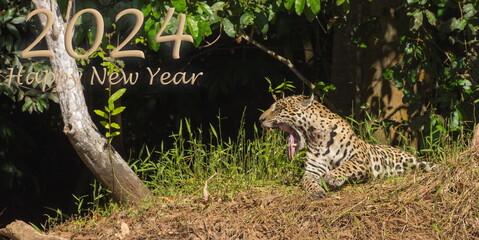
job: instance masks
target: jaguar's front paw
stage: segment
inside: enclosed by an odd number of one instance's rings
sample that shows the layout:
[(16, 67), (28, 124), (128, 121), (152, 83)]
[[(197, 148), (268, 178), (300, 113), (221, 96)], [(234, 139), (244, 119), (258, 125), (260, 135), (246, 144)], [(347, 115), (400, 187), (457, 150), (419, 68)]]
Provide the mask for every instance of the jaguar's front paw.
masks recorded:
[(307, 193), (309, 197), (314, 198), (322, 198), (326, 197), (326, 191), (321, 187), (318, 188), (313, 190), (314, 189), (311, 189), (307, 190)]
[(310, 197), (315, 198), (324, 198), (326, 195), (326, 191), (322, 188), (320, 184), (320, 180), (315, 178), (312, 174), (305, 173), (302, 180), (302, 186), (303, 188)]
[(334, 188), (337, 188), (341, 186), (345, 183), (347, 178), (343, 176), (334, 176), (333, 174), (329, 174), (332, 172), (325, 174), (324, 179), (324, 180), (328, 186), (330, 186)]

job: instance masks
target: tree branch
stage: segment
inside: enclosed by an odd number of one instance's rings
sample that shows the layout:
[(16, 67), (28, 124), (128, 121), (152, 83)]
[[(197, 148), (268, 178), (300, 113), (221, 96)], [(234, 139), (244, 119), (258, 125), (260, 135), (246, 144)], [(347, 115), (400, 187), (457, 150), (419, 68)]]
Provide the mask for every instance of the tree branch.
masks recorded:
[(315, 89), (315, 85), (308, 80), (303, 74), (298, 71), (294, 65), (290, 60), (285, 58), (277, 53), (269, 49), (260, 43), (258, 42), (246, 35), (242, 35), (241, 38), (245, 39), (248, 42), (256, 46), (276, 59), (282, 63), (288, 66), (289, 69), (304, 83), (311, 89), (313, 90)]
[(75, 4), (74, 0), (68, 0), (67, 10), (66, 13), (65, 20), (68, 22), (74, 13), (75, 9)]

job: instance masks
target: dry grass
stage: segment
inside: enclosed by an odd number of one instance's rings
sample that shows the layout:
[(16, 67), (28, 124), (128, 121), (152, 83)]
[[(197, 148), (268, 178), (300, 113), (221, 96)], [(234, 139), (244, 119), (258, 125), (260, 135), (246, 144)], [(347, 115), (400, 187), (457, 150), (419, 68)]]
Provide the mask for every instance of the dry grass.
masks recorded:
[(117, 211), (106, 217), (95, 215), (81, 221), (70, 221), (56, 227), (54, 232), (74, 239), (267, 239), (479, 239), (479, 159), (470, 152), (465, 152), (456, 156), (448, 158), (434, 172), (428, 173), (414, 172), (402, 177), (375, 180), (368, 183), (348, 186), (324, 199), (313, 200), (306, 197), (303, 191), (297, 187), (282, 186), (254, 188), (241, 191), (234, 195), (233, 199), (225, 200), (213, 192), (209, 202), (204, 202), (200, 195), (170, 202), (161, 199), (143, 208)]

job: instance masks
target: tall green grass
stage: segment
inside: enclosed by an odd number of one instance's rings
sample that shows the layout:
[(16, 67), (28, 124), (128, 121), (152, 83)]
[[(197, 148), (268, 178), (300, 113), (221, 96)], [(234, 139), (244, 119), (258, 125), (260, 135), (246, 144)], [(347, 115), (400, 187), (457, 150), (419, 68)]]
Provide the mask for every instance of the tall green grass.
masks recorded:
[[(175, 196), (179, 194), (192, 193), (200, 190), (208, 178), (215, 174), (211, 187), (219, 191), (232, 192), (239, 188), (247, 188), (252, 186), (282, 184), (298, 184), (303, 172), (304, 154), (298, 154), (291, 160), (287, 155), (287, 141), (284, 133), (279, 130), (266, 131), (254, 126), (248, 130), (253, 132), (253, 138), (247, 138), (245, 125), (242, 120), (239, 126), (236, 138), (223, 138), (221, 128), (221, 123), (216, 127), (210, 124), (206, 129), (198, 128), (194, 130), (188, 120), (181, 120), (178, 131), (170, 135), (168, 147), (163, 141), (158, 148), (154, 149), (144, 146), (136, 158), (130, 159), (129, 163), (132, 168), (154, 193), (166, 196)], [(409, 148), (410, 139), (402, 135), (400, 147), (433, 161), (438, 162), (446, 156), (462, 150), (466, 144), (469, 134), (463, 134), (453, 139), (445, 124), (440, 125), (435, 124), (422, 135), (422, 148), (418, 150)], [(391, 127), (390, 123), (370, 120), (358, 121), (348, 117), (349, 122), (361, 138), (373, 144), (380, 143), (374, 136), (375, 131)]]
[(169, 138), (172, 147), (166, 147), (166, 143), (161, 143), (159, 149), (151, 149), (145, 146), (141, 150), (138, 158), (130, 160), (130, 165), (133, 169), (152, 191), (162, 195), (171, 196), (198, 191), (209, 177), (216, 174), (209, 185), (214, 189), (227, 192), (233, 192), (238, 188), (245, 188), (253, 186), (276, 183), (285, 184), (297, 184), (300, 178), (304, 161), (301, 153), (292, 159), (287, 156), (287, 142), (282, 131), (265, 131), (255, 126), (250, 130), (254, 132), (252, 138), (247, 138), (246, 129), (243, 122), (239, 125), (237, 136), (233, 138), (222, 138), (221, 125), (217, 128), (211, 125), (205, 130), (199, 128), (193, 130), (188, 120), (182, 120), (178, 132), (172, 134)]
[[(287, 153), (287, 138), (284, 132), (277, 130), (266, 131), (256, 126), (247, 129), (243, 121), (239, 124), (237, 133), (235, 137), (224, 137), (221, 130), (221, 123), (216, 126), (210, 125), (206, 128), (193, 128), (188, 120), (182, 120), (177, 131), (173, 133), (166, 140), (153, 149), (145, 145), (137, 155), (129, 160), (129, 164), (132, 168), (146, 184), (150, 190), (160, 196), (179, 198), (189, 195), (201, 196), (205, 182), (208, 182), (208, 191), (216, 197), (234, 197), (235, 191), (261, 186), (269, 186), (282, 188), (286, 185), (299, 185), (303, 171), (304, 157), (304, 150), (291, 159)], [(434, 180), (441, 190), (443, 185), (458, 181), (459, 177), (455, 175), (458, 165), (464, 165), (464, 169), (477, 165), (471, 164), (471, 160), (451, 160), (453, 156), (466, 148), (470, 138), (471, 133), (466, 131), (454, 132), (447, 128), (448, 123), (432, 123), (422, 134), (422, 148), (416, 153), (445, 167), (437, 172), (448, 175)], [(78, 212), (74, 218), (75, 224), (80, 227), (95, 219), (78, 217), (87, 212), (108, 216), (112, 212), (117, 211), (120, 207), (111, 201), (108, 191), (95, 181), (93, 186), (92, 196), (86, 196), (75, 197), (77, 204)], [(352, 118), (346, 118), (361, 138), (371, 143), (380, 143), (374, 136), (374, 131), (391, 127), (388, 123), (373, 120), (357, 121)], [(65, 220), (65, 216), (61, 211), (53, 209), (54, 213), (42, 227), (46, 229), (56, 222)], [(405, 148), (409, 142), (405, 136), (400, 147)]]
[[(423, 126), (422, 130), (418, 132), (419, 136), (419, 147), (412, 147), (411, 133), (409, 127), (405, 124), (392, 121), (382, 121), (374, 120), (370, 114), (366, 112), (365, 117), (362, 121), (358, 121), (352, 116), (346, 118), (360, 138), (372, 144), (381, 144), (380, 140), (375, 137), (375, 131), (382, 131), (386, 136), (388, 142), (391, 142), (388, 129), (395, 127), (397, 129), (396, 134), (398, 134), (396, 141), (399, 143), (398, 147), (410, 152), (418, 157), (423, 158), (429, 161), (440, 162), (444, 159), (464, 150), (468, 145), (468, 143), (472, 137), (472, 129), (468, 129), (465, 124), (455, 129), (451, 129), (450, 119), (444, 119), (442, 122), (435, 114), (431, 113), (431, 119)], [(402, 134), (408, 131), (409, 130), (408, 134)]]

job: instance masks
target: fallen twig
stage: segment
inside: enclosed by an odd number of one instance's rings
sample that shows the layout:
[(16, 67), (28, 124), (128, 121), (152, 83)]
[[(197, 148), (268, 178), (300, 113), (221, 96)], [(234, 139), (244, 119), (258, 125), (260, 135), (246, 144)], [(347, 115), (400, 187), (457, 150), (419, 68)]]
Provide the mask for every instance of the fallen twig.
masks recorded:
[(207, 188), (208, 188), (208, 182), (218, 173), (214, 173), (213, 175), (208, 178), (205, 182), (203, 189), (203, 199), (206, 203), (209, 199), (209, 197), (210, 195)]

